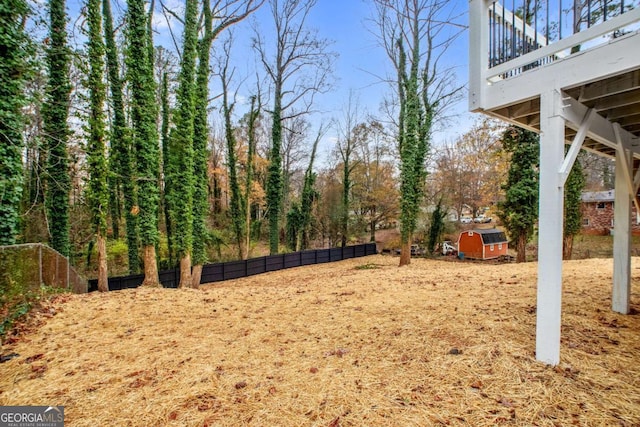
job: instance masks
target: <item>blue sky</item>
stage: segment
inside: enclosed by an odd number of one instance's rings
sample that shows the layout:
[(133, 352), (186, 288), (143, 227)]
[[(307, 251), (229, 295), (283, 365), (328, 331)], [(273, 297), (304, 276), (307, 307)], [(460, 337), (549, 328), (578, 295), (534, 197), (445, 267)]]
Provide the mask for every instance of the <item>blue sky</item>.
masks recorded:
[[(389, 85), (381, 80), (394, 72), (386, 55), (376, 39), (376, 27), (370, 20), (374, 14), (373, 0), (318, 0), (308, 19), (309, 26), (317, 30), (319, 37), (333, 41), (332, 50), (338, 53), (334, 71), (335, 85), (332, 91), (317, 98), (316, 108), (320, 111), (310, 119), (315, 128), (322, 122), (326, 123), (331, 119), (340, 119), (342, 111), (348, 100), (349, 92), (353, 91), (359, 100), (361, 112), (377, 116), (383, 116), (379, 109), (381, 103), (390, 90)], [(257, 59), (251, 49), (252, 26), (256, 21), (260, 28), (264, 28), (267, 36), (271, 21), (269, 8), (266, 4), (250, 18), (234, 26), (234, 46), (231, 54), (236, 70), (237, 82), (246, 79), (238, 91), (240, 98), (248, 99), (255, 87), (253, 81)], [(445, 129), (434, 134), (434, 144), (452, 140), (470, 127), (473, 117), (467, 110), (466, 92), (464, 99), (452, 108), (452, 112), (457, 114)], [(454, 67), (459, 84), (466, 85), (468, 61), (468, 36), (466, 31), (446, 55), (447, 66)], [(154, 42), (173, 50), (173, 46), (166, 21), (162, 14), (157, 12), (154, 21), (155, 37)], [(465, 13), (462, 22), (467, 23), (468, 0), (451, 0), (449, 6)], [(163, 0), (164, 4), (181, 16), (184, 5), (184, 0)], [(327, 134), (321, 148), (325, 156), (337, 134), (335, 128)], [(74, 23), (80, 1), (70, 0), (68, 6), (70, 13), (70, 26)], [(115, 0), (114, 13), (122, 13), (126, 8), (126, 0)], [(182, 30), (175, 20), (172, 24), (175, 36), (180, 40)], [(223, 35), (214, 44), (214, 51), (220, 50)], [(214, 92), (219, 85), (215, 81), (211, 88)], [(156, 10), (160, 11), (160, 1), (156, 0)], [(237, 111), (242, 111), (240, 104)]]

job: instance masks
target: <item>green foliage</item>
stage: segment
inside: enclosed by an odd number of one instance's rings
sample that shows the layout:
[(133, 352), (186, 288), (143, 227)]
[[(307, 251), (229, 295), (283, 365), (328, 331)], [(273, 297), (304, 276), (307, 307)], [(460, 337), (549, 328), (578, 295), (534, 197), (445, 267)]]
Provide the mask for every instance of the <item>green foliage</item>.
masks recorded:
[(68, 167), (68, 158), (67, 147), (70, 131), (67, 123), (70, 100), (71, 85), (69, 79), (69, 71), (70, 55), (67, 43), (65, 0), (49, 0), (50, 23), (49, 46), (47, 53), (47, 65), (49, 78), (46, 90), (45, 103), (42, 110), (47, 151), (47, 175), (46, 204), (48, 219), (50, 226), (51, 246), (65, 256), (70, 256), (69, 221), (69, 196), (71, 185)]
[(23, 146), (22, 134), (23, 124), (22, 108), (25, 103), (23, 90), (28, 71), (29, 40), (24, 31), (23, 20), (29, 11), (26, 1), (20, 0), (0, 0), (0, 245), (14, 244), (16, 240), (23, 180), (22, 152)]
[(0, 338), (2, 338), (12, 329), (16, 322), (23, 318), (30, 312), (32, 308), (36, 307), (51, 295), (65, 292), (66, 290), (43, 285), (34, 282), (34, 278), (30, 276), (34, 268), (31, 264), (34, 258), (28, 257), (24, 258), (19, 256), (15, 257), (2, 253), (0, 256), (0, 265), (3, 267), (0, 270)]
[(430, 255), (435, 251), (436, 247), (439, 242), (444, 231), (445, 225), (444, 219), (445, 221), (446, 212), (443, 208), (442, 203), (442, 199), (443, 198), (439, 199), (435, 209), (431, 214), (431, 218), (428, 236), (427, 246), (427, 250)]
[(357, 270), (365, 270), (380, 269), (381, 267), (381, 265), (374, 263), (369, 263), (367, 264), (359, 265), (354, 268)]
[(564, 217), (564, 236), (575, 236), (580, 232), (582, 225), (582, 216), (581, 201), (582, 192), (585, 186), (586, 181), (580, 160), (577, 158), (565, 184)]
[(272, 114), (272, 143), (269, 154), (269, 161), (266, 191), (266, 197), (269, 225), (269, 246), (271, 255), (277, 254), (279, 249), (279, 218), (280, 208), (282, 201), (283, 184), (282, 169), (282, 158), (281, 153), (282, 139), (281, 100), (282, 94), (276, 91), (275, 95), (274, 108)]
[(104, 106), (105, 98), (105, 86), (103, 81), (104, 59), (105, 50), (102, 40), (102, 19), (100, 11), (100, 0), (88, 0), (87, 8), (89, 32), (88, 37), (89, 74), (85, 83), (90, 93), (90, 110), (88, 122), (89, 136), (87, 153), (90, 178), (88, 196), (94, 230), (99, 235), (106, 236), (107, 220), (107, 209), (109, 205), (109, 193), (107, 183), (107, 170), (105, 136)]
[(536, 133), (516, 127), (510, 127), (504, 132), (502, 142), (504, 150), (511, 154), (511, 160), (506, 183), (502, 187), (505, 192), (505, 200), (498, 204), (498, 213), (510, 237), (514, 241), (521, 237), (525, 242), (532, 236), (538, 215), (538, 177), (539, 155), (539, 138)]
[(247, 200), (244, 192), (241, 191), (238, 174), (237, 143), (235, 135), (235, 130), (232, 124), (231, 116), (235, 103), (229, 101), (228, 96), (228, 90), (229, 76), (227, 72), (228, 61), (223, 67), (221, 75), (223, 90), (223, 112), (225, 127), (225, 137), (227, 145), (227, 165), (229, 178), (230, 196), (230, 209), (229, 213), (231, 219), (239, 253), (239, 258), (243, 258), (243, 252), (242, 248), (245, 242), (246, 231), (246, 216), (245, 216)]
[(166, 179), (171, 183), (166, 194), (171, 219), (171, 223), (175, 225), (173, 239), (177, 257), (181, 258), (191, 254), (193, 241), (193, 203), (194, 181), (193, 177), (194, 167), (194, 124), (195, 80), (197, 49), (197, 0), (186, 0), (185, 23), (183, 38), (183, 47), (177, 99), (178, 106), (175, 115), (175, 128), (171, 131), (169, 141), (169, 160), (170, 167)]
[(128, 80), (130, 84), (131, 98), (130, 104), (132, 128), (132, 146), (135, 156), (138, 207), (132, 207), (132, 214), (139, 212), (138, 222), (141, 244), (145, 246), (155, 246), (159, 237), (157, 226), (159, 198), (159, 189), (157, 183), (157, 179), (159, 172), (159, 153), (156, 123), (157, 110), (155, 96), (155, 83), (153, 77), (153, 58), (150, 54), (149, 44), (152, 34), (148, 34), (147, 17), (144, 0), (130, 0), (128, 4), (127, 17), (128, 27), (126, 33), (127, 46), (126, 59)]
[(213, 39), (211, 8), (209, 0), (203, 0), (203, 6), (204, 34), (199, 43), (198, 56), (198, 67), (196, 79), (195, 98), (194, 134), (193, 145), (193, 177), (194, 181), (193, 194), (193, 265), (204, 264), (207, 260), (205, 240), (207, 234), (206, 219), (209, 207), (208, 199), (207, 150), (208, 134), (207, 116), (209, 97), (208, 87), (209, 77), (210, 52)]
[(162, 199), (162, 204), (164, 212), (168, 253), (167, 254), (169, 266), (175, 266), (175, 249), (173, 239), (175, 226), (172, 221), (167, 194), (171, 192), (171, 180), (166, 177), (175, 176), (175, 173), (170, 172), (171, 165), (169, 159), (169, 139), (170, 117), (169, 95), (168, 82), (168, 74), (166, 70), (162, 74), (161, 103), (162, 124), (161, 133), (162, 157), (162, 164), (164, 180)]
[(401, 126), (399, 130), (401, 195), (400, 205), (401, 211), (401, 239), (403, 243), (408, 242), (416, 229), (418, 215), (424, 191), (424, 182), (426, 177), (425, 160), (429, 147), (429, 139), (432, 121), (432, 111), (436, 106), (427, 98), (427, 81), (420, 83), (420, 72), (419, 67), (420, 59), (419, 44), (415, 39), (410, 61), (411, 66), (408, 74), (406, 68), (407, 59), (402, 40), (398, 40), (398, 75), (401, 104)]
[(109, 166), (112, 180), (116, 182), (114, 197), (119, 198), (119, 184), (121, 184), (124, 201), (128, 255), (129, 273), (134, 274), (140, 270), (139, 255), (138, 217), (134, 210), (137, 205), (137, 191), (132, 162), (133, 148), (131, 144), (130, 133), (127, 127), (123, 99), (123, 82), (120, 76), (117, 46), (115, 42), (110, 0), (103, 0), (104, 33), (108, 74), (110, 90), (110, 100), (113, 117), (111, 128), (110, 141)]
[(297, 232), (297, 248), (294, 250), (304, 250), (308, 248), (309, 244), (309, 229), (311, 225), (312, 214), (311, 214), (314, 203), (319, 198), (319, 194), (315, 187), (317, 176), (313, 171), (313, 167), (318, 145), (322, 135), (322, 129), (320, 129), (314, 142), (310, 159), (309, 164), (305, 172), (303, 188), (301, 196), (301, 201), (299, 213), (299, 229)]
[(287, 214), (287, 234), (286, 232), (287, 240), (287, 248), (293, 252), (297, 251), (298, 245), (298, 238), (300, 231), (302, 222), (301, 208), (299, 202), (293, 202), (289, 211)]

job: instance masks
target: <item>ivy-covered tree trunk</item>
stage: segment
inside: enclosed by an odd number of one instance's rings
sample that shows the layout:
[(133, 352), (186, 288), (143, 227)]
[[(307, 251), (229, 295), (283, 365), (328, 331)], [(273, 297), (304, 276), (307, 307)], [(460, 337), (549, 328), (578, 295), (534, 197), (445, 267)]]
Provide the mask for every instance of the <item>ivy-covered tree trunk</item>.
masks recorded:
[(186, 0), (182, 57), (177, 98), (178, 105), (175, 115), (175, 128), (170, 132), (169, 147), (169, 159), (170, 167), (167, 179), (170, 183), (167, 194), (167, 199), (170, 212), (171, 221), (175, 226), (174, 242), (177, 256), (180, 260), (180, 281), (179, 288), (192, 287), (191, 272), (191, 257), (193, 238), (193, 202), (194, 182), (193, 177), (194, 167), (193, 160), (194, 138), (195, 65), (197, 54), (197, 14), (198, 4), (197, 0)]
[(167, 239), (169, 267), (174, 267), (174, 257), (175, 251), (173, 238), (174, 232), (174, 225), (172, 221), (167, 198), (167, 194), (171, 191), (170, 189), (171, 183), (168, 177), (176, 175), (169, 172), (171, 166), (169, 160), (169, 140), (170, 118), (168, 79), (168, 73), (165, 71), (162, 75), (161, 102), (162, 125), (161, 130), (162, 161), (163, 177), (163, 190), (161, 194), (161, 205), (163, 209)]
[(574, 237), (580, 232), (582, 225), (582, 192), (585, 186), (586, 181), (581, 164), (577, 158), (574, 164), (565, 184), (564, 218), (563, 257), (564, 260), (570, 260), (572, 255), (573, 243)]
[(120, 75), (120, 67), (118, 59), (118, 52), (115, 40), (110, 0), (103, 0), (103, 10), (104, 32), (107, 68), (110, 90), (110, 102), (113, 118), (111, 127), (109, 165), (110, 173), (122, 188), (125, 215), (129, 273), (134, 274), (140, 272), (140, 242), (138, 230), (138, 223), (137, 188), (132, 160), (135, 155), (131, 142), (129, 130), (127, 126), (123, 98), (123, 81)]
[(259, 99), (254, 95), (251, 99), (251, 104), (248, 121), (248, 143), (247, 161), (245, 179), (244, 197), (246, 201), (245, 208), (245, 230), (247, 230), (245, 237), (245, 252), (242, 259), (248, 259), (251, 239), (251, 194), (254, 177), (254, 172), (255, 154), (257, 142), (255, 127), (260, 114), (261, 107)]
[(67, 123), (70, 100), (71, 85), (69, 79), (69, 68), (70, 56), (67, 42), (65, 0), (49, 0), (50, 30), (49, 36), (50, 44), (47, 53), (47, 66), (49, 78), (46, 90), (46, 96), (43, 108), (45, 138), (47, 150), (47, 181), (45, 201), (51, 242), (52, 247), (65, 256), (70, 256), (69, 198), (71, 185), (68, 167), (68, 156), (67, 147), (70, 131)]
[(303, 188), (301, 196), (300, 214), (300, 219), (296, 250), (303, 250), (308, 249), (309, 241), (309, 230), (311, 223), (311, 214), (314, 202), (318, 199), (318, 193), (315, 188), (315, 184), (317, 176), (313, 171), (313, 167), (318, 145), (323, 132), (322, 127), (318, 133), (313, 145), (308, 167), (305, 173)]
[(230, 214), (237, 245), (238, 255), (242, 260), (245, 252), (245, 236), (247, 232), (245, 228), (245, 220), (242, 215), (246, 210), (246, 200), (240, 186), (237, 168), (237, 144), (232, 124), (231, 115), (233, 107), (228, 98), (228, 84), (227, 63), (223, 68), (221, 75), (223, 91), (223, 112), (225, 127), (225, 137), (227, 144), (227, 164), (229, 180), (230, 196)]
[[(350, 174), (351, 170), (350, 155), (350, 151), (347, 150), (346, 156), (343, 156), (343, 181), (341, 211), (341, 245), (343, 248), (347, 246), (349, 223), (349, 207), (351, 183)], [(347, 144), (351, 144), (348, 141)]]
[(207, 236), (206, 220), (209, 208), (208, 198), (207, 147), (209, 133), (207, 121), (208, 113), (209, 91), (208, 87), (209, 77), (210, 49), (214, 38), (212, 27), (212, 17), (210, 0), (203, 0), (203, 7), (204, 33), (199, 42), (198, 51), (198, 66), (196, 79), (193, 151), (193, 177), (194, 181), (193, 192), (193, 249), (192, 287), (197, 288), (200, 284), (203, 265), (207, 260), (206, 246)]
[(445, 213), (443, 209), (442, 202), (442, 198), (440, 198), (437, 204), (435, 209), (432, 213), (428, 236), (427, 249), (428, 254), (433, 254), (438, 244), (444, 230), (444, 225)]
[(156, 112), (155, 85), (153, 77), (153, 59), (150, 55), (151, 50), (148, 45), (151, 37), (147, 28), (147, 17), (143, 0), (129, 0), (127, 15), (128, 28), (126, 34), (128, 48), (126, 58), (128, 78), (131, 90), (131, 120), (133, 127), (132, 143), (135, 153), (136, 175), (138, 194), (138, 206), (134, 206), (133, 213), (139, 215), (139, 229), (141, 244), (143, 248), (144, 276), (143, 286), (160, 287), (155, 248), (158, 241), (158, 231), (157, 227), (159, 198), (158, 178), (159, 168), (159, 153), (156, 123)]
[(27, 55), (30, 50), (29, 41), (24, 31), (24, 20), (28, 12), (28, 7), (26, 1), (20, 0), (0, 0), (0, 245), (8, 245), (16, 243), (23, 179), (23, 168), (22, 159), (23, 139), (22, 135), (23, 123), (22, 108), (25, 101), (23, 91), (27, 70)]
[(269, 242), (270, 254), (275, 256), (279, 251), (279, 219), (282, 197), (282, 158), (281, 154), (282, 140), (282, 121), (281, 117), (282, 109), (282, 87), (280, 83), (276, 82), (274, 94), (274, 105), (272, 113), (272, 143), (269, 154), (269, 162), (266, 193), (266, 198), (269, 223)]
[(107, 183), (108, 175), (106, 156), (104, 107), (105, 97), (105, 86), (103, 81), (105, 48), (102, 39), (102, 18), (100, 10), (100, 0), (88, 0), (87, 9), (87, 16), (89, 33), (88, 39), (89, 72), (86, 84), (90, 94), (90, 109), (88, 123), (88, 133), (87, 156), (90, 178), (88, 196), (93, 226), (96, 237), (98, 249), (98, 290), (102, 292), (108, 291), (107, 255), (106, 250), (107, 226), (107, 211), (109, 207), (109, 192)]
[(539, 136), (533, 132), (516, 127), (510, 127), (504, 132), (502, 140), (503, 149), (511, 154), (510, 167), (508, 173), (507, 181), (502, 187), (505, 192), (505, 199), (498, 204), (498, 214), (502, 221), (512, 242), (516, 242), (517, 262), (526, 262), (526, 243), (532, 235), (538, 216), (538, 196)]
[[(426, 116), (425, 109), (430, 107), (421, 103), (419, 79), (419, 65), (420, 61), (419, 40), (414, 39), (414, 47), (411, 53), (410, 68), (408, 75), (406, 68), (407, 61), (402, 40), (398, 40), (398, 65), (399, 79), (401, 83), (400, 88), (404, 102), (403, 110), (404, 116), (402, 120), (403, 128), (398, 130), (401, 134), (400, 159), (401, 198), (400, 202), (401, 214), (401, 247), (400, 266), (410, 264), (412, 239), (417, 225), (417, 219), (422, 199), (425, 174), (424, 163), (428, 146), (427, 141), (430, 123), (425, 123)], [(414, 34), (418, 34), (417, 26), (418, 26), (417, 16), (413, 23), (416, 28)]]

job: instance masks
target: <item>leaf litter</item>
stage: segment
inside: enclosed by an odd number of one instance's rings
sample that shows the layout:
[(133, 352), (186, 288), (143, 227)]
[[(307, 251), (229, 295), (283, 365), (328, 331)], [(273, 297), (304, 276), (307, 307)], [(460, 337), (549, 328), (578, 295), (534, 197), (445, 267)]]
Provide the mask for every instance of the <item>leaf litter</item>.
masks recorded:
[[(611, 312), (612, 259), (573, 260), (564, 264), (561, 364), (554, 368), (535, 361), (536, 264), (484, 264), (415, 259), (409, 267), (397, 268), (397, 257), (374, 256), (365, 258), (289, 270), (204, 286), (199, 290), (143, 289), (69, 296), (57, 300), (49, 313), (1, 349), (6, 358), (0, 366), (0, 405), (64, 405), (66, 426), (120, 425), (135, 426), (224, 426), (251, 425), (376, 426), (471, 425), (475, 426), (640, 425), (640, 315), (640, 294), (632, 292), (632, 316)], [(632, 286), (638, 286), (640, 258), (632, 259)], [(357, 268), (364, 262), (377, 268)]]

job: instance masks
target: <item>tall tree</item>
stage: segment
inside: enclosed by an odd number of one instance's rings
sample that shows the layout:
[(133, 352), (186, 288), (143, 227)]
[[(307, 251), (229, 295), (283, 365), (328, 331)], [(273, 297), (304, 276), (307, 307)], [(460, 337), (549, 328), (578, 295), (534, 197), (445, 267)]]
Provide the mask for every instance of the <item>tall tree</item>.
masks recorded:
[(329, 41), (317, 37), (316, 33), (307, 29), (306, 24), (310, 11), (316, 4), (317, 0), (269, 0), (271, 15), (275, 25), (275, 46), (272, 59), (272, 51), (267, 45), (261, 31), (256, 28), (253, 44), (258, 53), (272, 87), (273, 98), (271, 145), (269, 155), (269, 168), (267, 186), (267, 206), (269, 222), (269, 245), (271, 254), (278, 253), (280, 227), (279, 220), (283, 194), (282, 156), (283, 121), (293, 117), (309, 113), (313, 104), (315, 95), (328, 89), (330, 72), (333, 62), (334, 55), (328, 52)]
[(23, 121), (22, 108), (25, 102), (24, 89), (28, 68), (29, 41), (24, 29), (24, 23), (29, 10), (25, 0), (0, 0), (0, 7), (0, 245), (7, 245), (16, 243), (23, 178), (22, 152), (23, 148)]
[(347, 245), (349, 230), (350, 197), (352, 186), (351, 176), (353, 171), (357, 164), (354, 158), (360, 142), (356, 135), (359, 117), (358, 106), (358, 102), (351, 91), (344, 113), (344, 117), (339, 125), (341, 135), (337, 144), (337, 149), (342, 165), (342, 181), (343, 187), (341, 209), (342, 214), (341, 217), (341, 246), (344, 247)]
[(435, 208), (431, 215), (431, 219), (429, 228), (427, 246), (427, 254), (433, 254), (439, 242), (445, 227), (444, 221), (446, 216), (445, 210), (443, 209), (442, 198), (440, 198), (437, 203)]
[(246, 201), (245, 210), (245, 230), (246, 228), (245, 245), (246, 251), (243, 255), (243, 259), (247, 259), (249, 255), (249, 251), (251, 239), (251, 218), (252, 196), (254, 185), (254, 178), (256, 170), (256, 159), (257, 133), (256, 129), (260, 115), (261, 107), (260, 90), (258, 87), (258, 96), (251, 96), (251, 105), (247, 120), (247, 156), (244, 189), (244, 197)]
[(498, 204), (498, 214), (504, 225), (511, 241), (515, 241), (515, 246), (517, 253), (517, 262), (524, 262), (526, 258), (526, 244), (533, 233), (538, 216), (538, 195), (539, 137), (536, 133), (516, 127), (510, 127), (504, 132), (502, 141), (503, 149), (510, 154), (510, 165), (506, 183), (502, 186), (505, 193), (505, 199)]
[(206, 217), (209, 206), (208, 194), (207, 155), (207, 146), (209, 131), (207, 123), (209, 95), (208, 89), (210, 69), (210, 52), (213, 43), (222, 31), (246, 18), (261, 6), (264, 0), (216, 0), (212, 6), (210, 0), (203, 0), (203, 11), (204, 31), (198, 46), (198, 55), (199, 63), (197, 71), (195, 94), (195, 107), (193, 149), (194, 181), (193, 206), (193, 252), (192, 287), (198, 287), (200, 283), (202, 267), (207, 258), (206, 247), (207, 234)]
[(69, 76), (70, 53), (67, 44), (65, 0), (49, 0), (50, 29), (49, 36), (49, 47), (47, 51), (47, 61), (48, 79), (45, 102), (43, 109), (45, 138), (47, 150), (47, 186), (45, 199), (52, 247), (65, 256), (70, 256), (70, 249), (69, 200), (71, 185), (67, 147), (70, 133), (67, 120), (69, 111), (71, 86)]
[(353, 172), (353, 184), (352, 197), (353, 211), (361, 215), (361, 219), (355, 219), (369, 228), (371, 242), (375, 242), (375, 232), (381, 222), (390, 223), (398, 219), (398, 194), (395, 162), (391, 155), (392, 144), (389, 136), (380, 122), (373, 120), (359, 124), (355, 131), (355, 136), (359, 143), (358, 163)]
[(287, 241), (289, 248), (293, 251), (299, 251), (307, 248), (309, 243), (309, 230), (312, 217), (311, 215), (313, 206), (318, 197), (318, 193), (315, 188), (316, 174), (313, 170), (317, 147), (321, 138), (324, 133), (323, 127), (321, 126), (315, 139), (313, 144), (309, 162), (304, 175), (303, 186), (299, 201), (293, 201), (287, 215)]
[(423, 196), (426, 176), (425, 161), (429, 149), (432, 126), (448, 105), (459, 98), (462, 87), (455, 84), (453, 70), (443, 68), (442, 57), (462, 31), (458, 18), (450, 3), (444, 0), (376, 0), (377, 16), (381, 42), (396, 71), (395, 82), (399, 105), (398, 122), (398, 144), (400, 157), (401, 215), (401, 249), (400, 266), (409, 264), (411, 243), (417, 224), (417, 218)]
[(153, 73), (153, 59), (150, 55), (149, 43), (151, 37), (148, 33), (147, 18), (143, 0), (128, 0), (127, 20), (128, 26), (126, 34), (127, 49), (126, 56), (127, 72), (131, 95), (132, 146), (135, 153), (136, 177), (138, 192), (138, 205), (133, 207), (133, 213), (139, 215), (139, 230), (141, 243), (143, 250), (144, 276), (143, 286), (160, 287), (155, 247), (159, 236), (157, 227), (159, 194), (158, 182), (159, 168), (159, 159), (158, 136), (156, 125), (156, 112), (155, 85)]
[[(112, 119), (110, 139), (109, 168), (115, 184), (111, 189), (115, 197), (119, 196), (121, 185), (124, 202), (129, 274), (139, 273), (140, 267), (140, 243), (138, 231), (137, 198), (137, 187), (134, 178), (132, 159), (134, 155), (126, 119), (123, 97), (123, 81), (120, 75), (120, 65), (118, 59), (118, 50), (115, 40), (110, 0), (103, 0), (103, 13), (106, 59), (110, 91), (110, 105), (112, 112)], [(111, 203), (119, 203), (113, 199)]]
[(245, 227), (246, 223), (244, 216), (246, 209), (246, 202), (245, 193), (241, 191), (240, 179), (238, 172), (238, 159), (237, 152), (238, 148), (235, 131), (232, 121), (232, 112), (235, 106), (235, 93), (231, 95), (234, 99), (230, 101), (230, 91), (229, 86), (234, 72), (229, 70), (230, 47), (232, 42), (231, 37), (225, 42), (224, 51), (224, 58), (221, 65), (219, 74), (221, 79), (223, 101), (222, 106), (225, 128), (225, 137), (227, 148), (227, 163), (229, 187), (230, 191), (229, 212), (232, 224), (238, 251), (238, 255), (242, 260), (246, 251), (244, 247), (246, 243), (245, 236), (247, 232)]
[(315, 201), (318, 199), (319, 195), (315, 187), (317, 176), (313, 169), (318, 145), (325, 132), (321, 124), (313, 144), (308, 167), (305, 172), (303, 187), (301, 196), (299, 230), (298, 230), (296, 250), (304, 250), (309, 248), (310, 239), (309, 235), (312, 217), (312, 209)]
[(90, 178), (88, 196), (93, 226), (96, 237), (98, 252), (98, 290), (103, 292), (108, 290), (107, 255), (106, 247), (107, 229), (107, 212), (109, 205), (108, 173), (106, 158), (104, 104), (106, 94), (104, 80), (104, 60), (105, 50), (102, 38), (102, 17), (100, 9), (100, 0), (87, 0), (89, 71), (86, 84), (90, 93), (90, 109), (88, 123), (88, 148), (87, 153)]
[(166, 189), (166, 198), (169, 208), (171, 223), (175, 225), (174, 241), (177, 256), (180, 260), (180, 282), (179, 287), (191, 287), (191, 257), (193, 237), (193, 202), (194, 182), (193, 177), (194, 167), (193, 163), (195, 98), (195, 79), (197, 52), (197, 26), (198, 0), (186, 0), (184, 21), (183, 44), (177, 101), (177, 107), (174, 118), (175, 126), (170, 133), (169, 142), (169, 166), (166, 179), (170, 184)]
[(563, 251), (563, 259), (567, 260), (571, 259), (574, 237), (580, 232), (582, 225), (582, 192), (585, 186), (586, 181), (582, 166), (579, 157), (575, 162), (565, 184), (564, 216)]
[(169, 160), (169, 139), (171, 110), (169, 104), (169, 93), (168, 72), (165, 70), (162, 75), (161, 98), (161, 115), (162, 119), (161, 132), (162, 166), (162, 173), (164, 178), (163, 182), (163, 186), (161, 194), (161, 201), (165, 222), (165, 229), (167, 240), (169, 265), (173, 267), (175, 265), (174, 262), (175, 251), (173, 239), (174, 233), (174, 225), (171, 218), (170, 210), (166, 195), (171, 192), (170, 188), (171, 182), (166, 178), (173, 175), (169, 171), (171, 166)]

